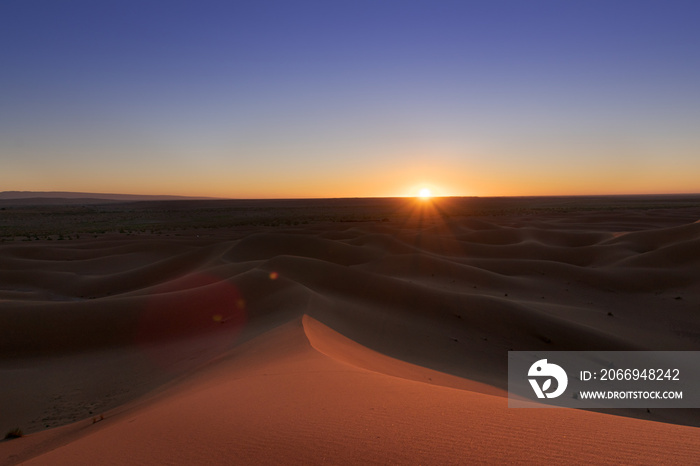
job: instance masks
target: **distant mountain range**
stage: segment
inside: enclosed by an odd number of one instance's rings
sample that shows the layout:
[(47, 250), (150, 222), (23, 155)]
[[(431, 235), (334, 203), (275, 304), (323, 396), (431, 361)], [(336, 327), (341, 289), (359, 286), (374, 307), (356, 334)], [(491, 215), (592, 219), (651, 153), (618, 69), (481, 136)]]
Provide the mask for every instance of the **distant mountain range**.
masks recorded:
[(217, 198), (203, 197), (169, 196), (170, 195), (143, 195), (99, 193), (66, 192), (56, 191), (46, 192), (24, 191), (4, 191), (0, 193), (0, 201), (11, 201), (11, 203), (18, 203), (25, 204), (29, 203), (36, 204), (78, 203), (113, 202), (146, 201), (185, 200), (209, 200)]

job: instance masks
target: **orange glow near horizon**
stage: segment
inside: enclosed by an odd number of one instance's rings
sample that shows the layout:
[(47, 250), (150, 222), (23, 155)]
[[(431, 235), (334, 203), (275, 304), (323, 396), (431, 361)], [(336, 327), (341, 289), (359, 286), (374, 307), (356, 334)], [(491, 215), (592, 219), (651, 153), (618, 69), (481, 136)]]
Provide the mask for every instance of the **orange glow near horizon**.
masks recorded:
[(383, 183), (376, 179), (368, 180), (334, 180), (336, 185), (330, 186), (328, 178), (321, 182), (307, 181), (302, 186), (268, 176), (267, 183), (256, 183), (246, 180), (225, 181), (215, 174), (208, 183), (201, 180), (189, 180), (185, 182), (168, 182), (164, 180), (155, 180), (149, 183), (120, 183), (116, 180), (106, 180), (99, 184), (96, 179), (90, 181), (62, 179), (58, 182), (40, 183), (21, 183), (5, 185), (3, 191), (61, 192), (144, 195), (164, 195), (239, 199), (326, 198), (381, 197), (411, 197), (423, 200), (455, 196), (505, 197), (516, 196), (554, 196), (688, 194), (700, 192), (692, 180), (682, 180), (670, 190), (664, 179), (649, 180), (646, 184), (622, 181), (614, 186), (597, 180), (586, 182), (574, 179), (531, 179), (526, 182), (505, 176), (497, 182), (488, 183), (483, 180), (466, 179), (463, 183), (447, 182), (440, 187), (404, 184), (396, 180), (387, 180)]
[(0, 183), (6, 191), (55, 191), (144, 195), (163, 195), (247, 199), (389, 197), (418, 197), (422, 189), (430, 190), (430, 198), (473, 196), (560, 196), (699, 193), (697, 173), (700, 162), (690, 157), (684, 163), (660, 165), (643, 161), (633, 164), (592, 162), (582, 156), (575, 159), (576, 163), (542, 156), (541, 160), (524, 157), (520, 159), (508, 158), (506, 151), (480, 147), (462, 152), (450, 147), (444, 148), (435, 143), (412, 148), (402, 143), (395, 146), (347, 149), (342, 155), (356, 162), (350, 164), (342, 157), (337, 160), (313, 158), (296, 161), (292, 158), (272, 163), (274, 153), (262, 152), (258, 157), (271, 163), (258, 165), (254, 159), (230, 160), (210, 154), (202, 147), (202, 159), (192, 160), (179, 151), (165, 164), (166, 153), (157, 153), (151, 156), (145, 153), (123, 164), (116, 148), (103, 152), (94, 151), (105, 161), (93, 164), (79, 163), (86, 154), (58, 157), (40, 165), (43, 171), (38, 171), (35, 164), (26, 169), (4, 170), (0, 174)]
[(653, 171), (636, 167), (634, 177), (620, 175), (617, 170), (581, 171), (576, 173), (537, 169), (509, 170), (489, 166), (487, 161), (467, 164), (446, 161), (427, 166), (420, 164), (402, 166), (380, 161), (370, 167), (363, 166), (336, 173), (331, 173), (314, 167), (291, 178), (288, 171), (240, 171), (223, 169), (219, 171), (193, 170), (185, 173), (175, 168), (166, 167), (155, 176), (153, 172), (141, 172), (134, 167), (125, 166), (101, 173), (57, 167), (50, 177), (26, 177), (16, 176), (3, 185), (3, 191), (56, 191), (111, 194), (156, 195), (252, 199), (386, 197), (413, 197), (428, 198), (422, 191), (429, 192), (429, 198), (459, 196), (555, 196), (700, 193), (693, 169), (674, 171), (667, 167)]

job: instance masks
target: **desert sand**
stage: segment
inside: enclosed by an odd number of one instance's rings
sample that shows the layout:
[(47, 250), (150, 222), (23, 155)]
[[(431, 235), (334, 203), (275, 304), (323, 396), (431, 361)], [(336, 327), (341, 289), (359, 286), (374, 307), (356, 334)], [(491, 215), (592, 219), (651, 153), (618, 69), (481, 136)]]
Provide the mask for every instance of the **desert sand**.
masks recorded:
[[(333, 202), (325, 211), (315, 203), (293, 205), (312, 216), (277, 225), (259, 221), (261, 205), (241, 207), (237, 215), (252, 222), (212, 223), (195, 230), (190, 223), (156, 231), (85, 233), (91, 226), (60, 225), (60, 215), (51, 217), (65, 240), (48, 239), (50, 225), (41, 225), (43, 238), (23, 242), (22, 224), (7, 226), (12, 233), (0, 247), (0, 430), (22, 429), (25, 437), (0, 442), (0, 464), (59, 465), (106, 464), (431, 464), (530, 463), (697, 464), (700, 457), (699, 410), (639, 410), (597, 412), (568, 409), (512, 409), (507, 402), (507, 352), (513, 350), (700, 350), (700, 202), (668, 205), (666, 198), (610, 208), (609, 201), (557, 201), (557, 208), (496, 207), (486, 212), (460, 212), (453, 199), (380, 203), (367, 219)], [(127, 207), (106, 212), (122, 223), (128, 214), (145, 225), (157, 211), (188, 219), (202, 215), (201, 203), (175, 209)], [(31, 212), (17, 210), (13, 221)], [(40, 220), (31, 216), (31, 232)]]

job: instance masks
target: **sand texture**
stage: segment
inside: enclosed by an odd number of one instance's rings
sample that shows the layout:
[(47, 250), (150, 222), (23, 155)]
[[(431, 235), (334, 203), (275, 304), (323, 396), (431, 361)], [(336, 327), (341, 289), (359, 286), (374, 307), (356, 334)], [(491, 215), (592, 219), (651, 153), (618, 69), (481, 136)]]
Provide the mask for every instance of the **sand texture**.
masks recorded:
[(0, 464), (62, 465), (241, 464), (419, 464), (528, 463), (698, 464), (700, 452), (699, 410), (627, 410), (613, 414), (569, 409), (509, 409), (506, 404), (508, 350), (700, 350), (700, 211), (699, 207), (518, 212), (476, 216), (447, 215), (436, 200), (416, 204), (405, 215), (360, 221), (313, 221), (286, 226), (256, 225), (222, 226), (167, 234), (89, 234), (73, 240), (4, 241), (0, 248), (0, 432), (20, 427), (26, 437), (0, 442)]

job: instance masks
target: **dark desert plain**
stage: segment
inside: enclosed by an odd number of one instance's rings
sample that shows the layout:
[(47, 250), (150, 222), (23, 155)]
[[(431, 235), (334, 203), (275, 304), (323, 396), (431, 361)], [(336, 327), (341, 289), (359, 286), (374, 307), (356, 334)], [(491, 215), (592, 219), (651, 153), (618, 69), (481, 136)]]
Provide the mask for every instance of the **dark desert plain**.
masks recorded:
[(273, 200), (202, 200), (6, 199), (0, 204), (0, 428), (3, 434), (19, 427), (25, 436), (0, 442), (0, 464), (55, 465), (108, 464), (401, 464), (554, 463), (697, 464), (700, 452), (700, 412), (690, 409), (606, 411), (507, 408), (507, 352), (514, 350), (700, 350), (700, 195), (648, 196), (487, 198), (408, 198)]

